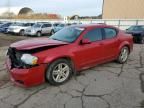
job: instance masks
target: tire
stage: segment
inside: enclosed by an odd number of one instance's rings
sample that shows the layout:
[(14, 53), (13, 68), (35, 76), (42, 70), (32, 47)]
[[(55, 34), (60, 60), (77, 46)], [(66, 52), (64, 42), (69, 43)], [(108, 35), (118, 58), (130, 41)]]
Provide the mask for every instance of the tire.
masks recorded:
[[(52, 85), (53, 85), (57, 86), (55, 85), (60, 85), (64, 83), (70, 79), (72, 75), (72, 71), (73, 71), (71, 63), (67, 60), (65, 59), (59, 59), (55, 61), (50, 64), (47, 69), (45, 77), (48, 82)], [(61, 69), (64, 69), (65, 67), (65, 71)]]
[(140, 42), (142, 44), (144, 44), (144, 36), (142, 36)]
[(36, 37), (40, 37), (42, 35), (40, 31), (38, 31), (36, 35), (38, 36)]
[(53, 29), (50, 34), (53, 35), (55, 33)]
[(21, 35), (19, 36), (24, 36), (24, 30), (21, 30), (19, 34)]
[(128, 57), (130, 52), (129, 53), (129, 48), (126, 46), (124, 46), (121, 50), (117, 60), (119, 62), (117, 63), (123, 64), (127, 61)]

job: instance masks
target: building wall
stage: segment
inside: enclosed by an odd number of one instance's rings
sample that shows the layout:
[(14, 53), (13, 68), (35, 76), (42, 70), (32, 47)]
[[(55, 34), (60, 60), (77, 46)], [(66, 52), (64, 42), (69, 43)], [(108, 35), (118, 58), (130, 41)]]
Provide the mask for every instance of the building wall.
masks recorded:
[(104, 0), (103, 11), (103, 19), (144, 19), (144, 0)]

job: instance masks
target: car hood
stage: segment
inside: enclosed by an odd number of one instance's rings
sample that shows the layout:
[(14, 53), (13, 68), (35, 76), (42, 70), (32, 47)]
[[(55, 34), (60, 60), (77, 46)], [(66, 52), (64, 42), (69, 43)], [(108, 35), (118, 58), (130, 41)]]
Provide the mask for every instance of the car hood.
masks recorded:
[(9, 26), (9, 28), (16, 29), (25, 29), (29, 27), (27, 26), (23, 27), (25, 26)]
[(144, 31), (127, 31), (127, 33), (132, 34), (139, 34), (143, 32)]
[(33, 39), (24, 40), (11, 44), (10, 47), (15, 48), (18, 50), (27, 50), (39, 48), (49, 46), (57, 46), (69, 44), (70, 43), (55, 40), (50, 39), (46, 38), (37, 38)]

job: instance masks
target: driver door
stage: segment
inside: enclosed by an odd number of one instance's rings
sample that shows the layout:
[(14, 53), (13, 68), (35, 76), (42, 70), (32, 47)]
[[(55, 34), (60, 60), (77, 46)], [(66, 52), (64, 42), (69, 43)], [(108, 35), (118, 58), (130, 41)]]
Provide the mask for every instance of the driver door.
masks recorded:
[(79, 67), (84, 68), (86, 68), (93, 65), (97, 63), (101, 60), (102, 60), (103, 57), (102, 56), (103, 51), (102, 44), (103, 46), (102, 41), (103, 43), (102, 29), (100, 28), (96, 28), (88, 30), (86, 34), (83, 37), (83, 39), (87, 39), (91, 42), (87, 44), (85, 44), (81, 43), (78, 47), (77, 49), (78, 49), (75, 54), (76, 54), (77, 59)]

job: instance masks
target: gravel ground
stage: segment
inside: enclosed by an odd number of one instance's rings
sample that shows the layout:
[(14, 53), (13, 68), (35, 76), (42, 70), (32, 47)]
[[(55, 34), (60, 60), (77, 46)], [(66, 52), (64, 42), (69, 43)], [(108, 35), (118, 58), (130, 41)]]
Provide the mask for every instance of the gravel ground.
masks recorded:
[[(123, 65), (112, 62), (101, 65), (95, 67), (81, 72), (80, 76), (75, 76), (69, 81), (63, 85), (55, 87), (50, 85), (46, 83), (36, 87), (28, 88), (21, 88), (16, 86), (10, 82), (7, 72), (4, 67), (5, 53), (6, 53), (7, 45), (6, 43), (5, 45), (0, 47), (0, 108), (144, 108), (144, 45), (136, 44), (134, 46), (134, 50), (131, 54), (127, 63)], [(2, 40), (0, 38), (0, 44)]]

